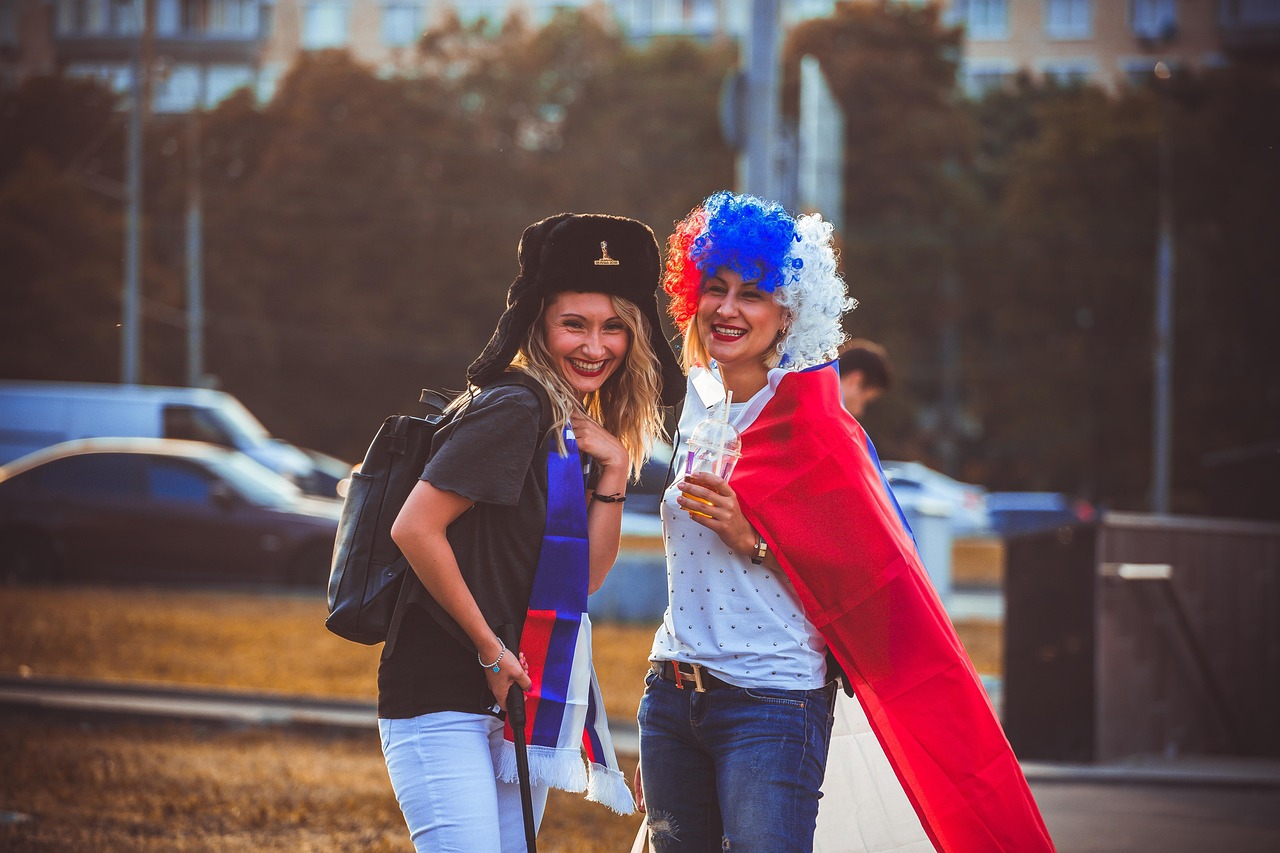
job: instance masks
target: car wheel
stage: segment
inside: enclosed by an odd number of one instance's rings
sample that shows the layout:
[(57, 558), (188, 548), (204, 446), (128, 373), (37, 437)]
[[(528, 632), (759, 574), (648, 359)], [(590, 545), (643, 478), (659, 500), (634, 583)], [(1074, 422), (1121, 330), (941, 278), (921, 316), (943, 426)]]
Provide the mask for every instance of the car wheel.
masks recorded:
[(9, 532), (0, 538), (0, 580), (7, 584), (56, 581), (61, 575), (59, 562), (52, 540), (44, 533), (32, 529)]
[(300, 548), (290, 564), (287, 581), (294, 586), (310, 588), (326, 588), (329, 578), (332, 556), (332, 544), (325, 542), (314, 542)]

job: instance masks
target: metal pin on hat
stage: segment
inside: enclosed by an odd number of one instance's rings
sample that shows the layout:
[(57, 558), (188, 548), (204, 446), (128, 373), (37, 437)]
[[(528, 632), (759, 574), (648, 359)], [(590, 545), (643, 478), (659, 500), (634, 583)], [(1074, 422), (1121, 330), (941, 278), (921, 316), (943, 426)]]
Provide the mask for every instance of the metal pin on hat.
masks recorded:
[(609, 255), (607, 245), (607, 241), (601, 241), (600, 245), (602, 253), (602, 257), (594, 261), (594, 265), (601, 266), (615, 266), (620, 264), (619, 260), (612, 259)]

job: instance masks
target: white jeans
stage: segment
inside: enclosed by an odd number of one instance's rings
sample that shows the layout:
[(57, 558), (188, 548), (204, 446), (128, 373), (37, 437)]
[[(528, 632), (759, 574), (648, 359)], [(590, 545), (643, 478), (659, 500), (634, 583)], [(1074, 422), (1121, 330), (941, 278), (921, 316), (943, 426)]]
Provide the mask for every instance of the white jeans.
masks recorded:
[[(378, 721), (382, 747), (391, 782), (417, 853), (523, 853), (526, 849), (519, 785), (497, 781), (495, 773), (503, 739), (503, 723), (492, 716), (457, 712), (438, 712), (407, 719), (382, 719)], [(535, 827), (540, 826), (547, 795), (546, 786), (532, 787)]]

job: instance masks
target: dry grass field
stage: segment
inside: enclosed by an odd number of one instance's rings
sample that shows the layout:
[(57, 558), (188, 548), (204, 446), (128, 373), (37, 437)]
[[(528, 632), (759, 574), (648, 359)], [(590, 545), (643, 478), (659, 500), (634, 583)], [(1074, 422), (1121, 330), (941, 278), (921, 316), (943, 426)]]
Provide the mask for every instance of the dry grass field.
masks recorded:
[[(0, 849), (19, 851), (390, 851), (411, 849), (383, 765), (376, 735), (320, 733), (271, 728), (235, 729), (168, 723), (72, 723), (10, 713), (0, 725), (0, 810), (31, 815), (31, 821), (0, 825)], [(320, 595), (69, 587), (0, 589), (0, 675), (25, 674), (216, 686), (315, 696), (374, 700), (378, 649), (346, 642), (323, 629), (324, 603)], [(538, 845), (546, 853), (599, 853), (628, 849), (640, 818), (620, 817), (575, 795), (553, 793)], [(653, 627), (602, 624), (595, 631), (596, 662), (610, 717), (634, 720)], [(999, 672), (1001, 634), (998, 625), (960, 625), (960, 634), (981, 672)], [(635, 761), (623, 759), (629, 775)]]

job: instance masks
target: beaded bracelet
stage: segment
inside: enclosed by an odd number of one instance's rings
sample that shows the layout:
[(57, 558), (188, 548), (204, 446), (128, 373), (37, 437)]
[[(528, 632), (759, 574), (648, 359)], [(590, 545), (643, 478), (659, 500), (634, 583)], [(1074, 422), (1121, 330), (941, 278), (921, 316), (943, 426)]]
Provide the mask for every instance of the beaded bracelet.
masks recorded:
[(493, 663), (489, 664), (484, 663), (479, 653), (477, 653), (477, 660), (483, 668), (490, 669), (497, 674), (500, 670), (499, 665), (507, 649), (499, 637), (499, 641), (501, 649), (497, 657)]

